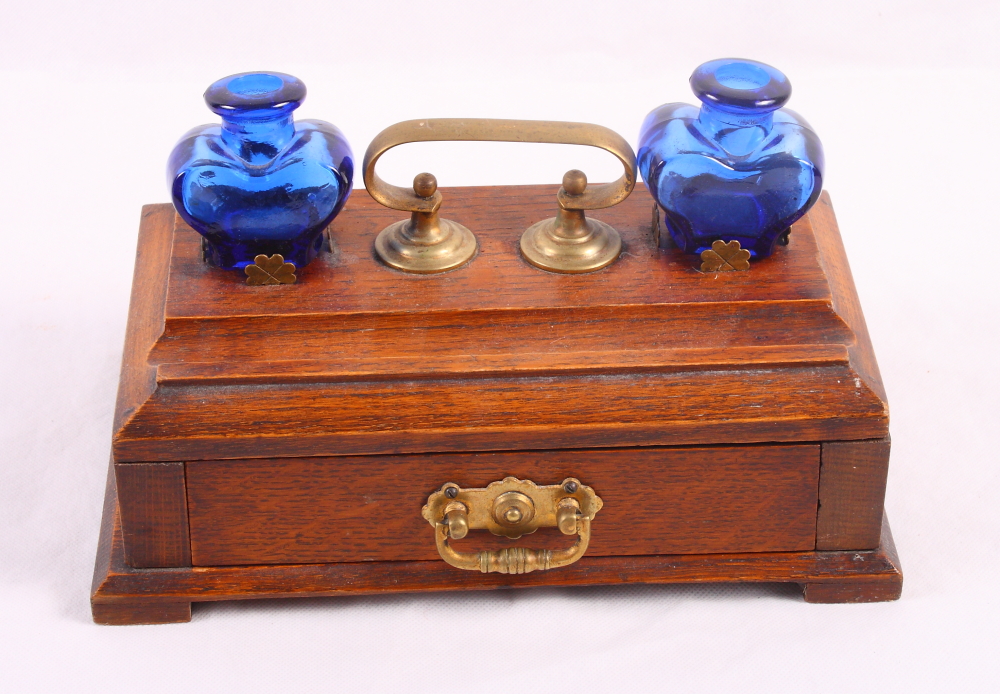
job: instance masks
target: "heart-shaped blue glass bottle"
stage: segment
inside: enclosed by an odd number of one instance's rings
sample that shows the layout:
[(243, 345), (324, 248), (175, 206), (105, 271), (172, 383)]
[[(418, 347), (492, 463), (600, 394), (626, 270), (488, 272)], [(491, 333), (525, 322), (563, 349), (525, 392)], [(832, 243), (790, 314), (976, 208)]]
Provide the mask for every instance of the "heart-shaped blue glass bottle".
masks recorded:
[(292, 113), (306, 97), (305, 84), (287, 74), (258, 72), (233, 75), (213, 83), (204, 95), (210, 109), (222, 117), (222, 125), (202, 125), (184, 134), (169, 157), (167, 175), (174, 205), (182, 217), (206, 239), (206, 256), (210, 263), (226, 269), (238, 269), (254, 263), (256, 254), (279, 255), (299, 268), (311, 262), (323, 247), (322, 232), (342, 208), (351, 191), (353, 182), (353, 154), (343, 134), (332, 124), (317, 120), (293, 121)]
[(653, 110), (644, 121), (639, 135), (638, 168), (646, 185), (664, 213), (665, 225), (677, 246), (689, 253), (700, 253), (717, 240), (737, 241), (756, 258), (769, 256), (778, 240), (787, 240), (786, 231), (815, 203), (822, 189), (824, 162), (821, 142), (806, 121), (793, 112), (782, 108), (792, 93), (786, 76), (769, 65), (750, 60), (720, 59), (700, 65), (689, 79), (693, 90), (702, 103), (701, 108), (681, 103), (670, 103)]

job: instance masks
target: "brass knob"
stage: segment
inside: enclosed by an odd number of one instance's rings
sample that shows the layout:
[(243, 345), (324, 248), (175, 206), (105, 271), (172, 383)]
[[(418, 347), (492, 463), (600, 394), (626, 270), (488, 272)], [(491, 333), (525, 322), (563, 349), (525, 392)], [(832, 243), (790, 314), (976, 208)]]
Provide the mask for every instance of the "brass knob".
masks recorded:
[(453, 221), (440, 218), (438, 213), (443, 198), (437, 191), (437, 180), (431, 173), (420, 173), (413, 180), (413, 192), (417, 198), (426, 203), (427, 210), (412, 210), (410, 219), (397, 222), (382, 230), (375, 241), (375, 250), (381, 260), (392, 267), (408, 272), (426, 274), (441, 272), (455, 268), (469, 261), (477, 252), (477, 240), (469, 229)]
[(534, 516), (535, 510), (533, 500), (528, 496), (518, 491), (509, 491), (500, 495), (495, 499), (492, 512), (494, 520), (499, 524), (511, 528), (516, 528), (530, 522)]
[(528, 228), (521, 237), (520, 246), (523, 257), (532, 265), (551, 272), (564, 273), (584, 273), (598, 270), (614, 262), (621, 253), (622, 245), (620, 236), (614, 228), (601, 221), (587, 218), (584, 210), (573, 203), (583, 197), (587, 188), (587, 177), (583, 172), (575, 169), (564, 174), (562, 187), (558, 196), (559, 209), (556, 217), (539, 222)]

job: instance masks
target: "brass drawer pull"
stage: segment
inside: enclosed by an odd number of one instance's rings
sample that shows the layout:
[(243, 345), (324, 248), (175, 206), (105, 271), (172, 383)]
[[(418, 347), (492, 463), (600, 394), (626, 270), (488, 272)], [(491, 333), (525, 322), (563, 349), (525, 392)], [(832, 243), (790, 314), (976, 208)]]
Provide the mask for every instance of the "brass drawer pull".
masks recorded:
[(440, 218), (438, 214), (443, 198), (432, 175), (425, 173), (415, 177), (412, 190), (386, 183), (375, 172), (376, 161), (389, 149), (405, 143), (436, 141), (492, 141), (586, 145), (601, 148), (616, 156), (624, 167), (624, 174), (614, 183), (588, 187), (585, 174), (576, 170), (568, 172), (558, 193), (558, 216), (533, 225), (521, 237), (521, 253), (527, 261), (545, 270), (566, 273), (588, 272), (602, 268), (615, 260), (621, 251), (621, 241), (617, 232), (607, 224), (586, 218), (583, 211), (610, 207), (626, 199), (636, 184), (636, 157), (629, 144), (618, 134), (603, 126), (585, 123), (494, 119), (426, 119), (401, 122), (386, 128), (369, 145), (363, 161), (363, 181), (372, 198), (386, 207), (411, 212), (411, 219), (397, 222), (382, 230), (375, 242), (376, 252), (385, 263), (400, 270), (417, 273), (442, 272), (462, 265), (475, 255), (477, 243), (471, 231), (456, 222)]
[[(558, 485), (538, 486), (531, 481), (508, 477), (484, 488), (464, 489), (450, 482), (431, 495), (422, 510), (423, 517), (434, 527), (437, 549), (444, 562), (461, 569), (514, 574), (520, 574), (561, 567), (574, 563), (586, 552), (590, 541), (591, 521), (604, 504), (593, 490), (571, 477)], [(558, 527), (564, 535), (577, 535), (577, 541), (569, 548), (556, 550), (540, 550), (518, 547), (494, 551), (460, 552), (451, 546), (450, 541), (464, 538), (470, 529), (485, 529), (495, 534), (515, 539), (535, 531), (540, 527)]]

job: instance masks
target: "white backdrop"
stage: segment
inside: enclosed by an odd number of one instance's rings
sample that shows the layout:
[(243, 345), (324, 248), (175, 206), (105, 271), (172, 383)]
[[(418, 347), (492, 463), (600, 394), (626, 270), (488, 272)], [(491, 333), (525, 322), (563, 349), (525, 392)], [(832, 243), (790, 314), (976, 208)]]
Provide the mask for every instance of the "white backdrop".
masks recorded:
[[(0, 691), (298, 691), (673, 691), (692, 692), (997, 691), (1000, 548), (997, 457), (992, 439), (1000, 389), (996, 360), (998, 331), (996, 111), (1000, 108), (1000, 7), (996, 2), (774, 1), (630, 2), (284, 2), (58, 2), (4, 0), (0, 8), (0, 237), (5, 258), (0, 295)], [(91, 624), (88, 601), (140, 205), (168, 200), (162, 168), (173, 141), (192, 125), (213, 120), (200, 98), (208, 83), (233, 72), (264, 69), (288, 72), (305, 80), (310, 94), (297, 116), (324, 118), (342, 127), (359, 157), (378, 130), (401, 119), (462, 116), (578, 120), (605, 124), (634, 143), (643, 115), (662, 102), (692, 99), (686, 77), (703, 60), (733, 55), (763, 60), (787, 72), (795, 90), (789, 106), (806, 116), (824, 139), (831, 191), (892, 406), (893, 454), (886, 502), (906, 576), (903, 597), (897, 603), (837, 606), (805, 605), (793, 588), (777, 586), (636, 587), (232, 603), (198, 606), (189, 625), (103, 628)], [(383, 177), (403, 183), (422, 170), (434, 171), (442, 185), (557, 182), (567, 168), (583, 168), (593, 181), (618, 177), (614, 158), (588, 148), (516, 145), (429, 144), (398, 148), (384, 158)], [(497, 648), (495, 637), (524, 623), (550, 626), (521, 644)]]

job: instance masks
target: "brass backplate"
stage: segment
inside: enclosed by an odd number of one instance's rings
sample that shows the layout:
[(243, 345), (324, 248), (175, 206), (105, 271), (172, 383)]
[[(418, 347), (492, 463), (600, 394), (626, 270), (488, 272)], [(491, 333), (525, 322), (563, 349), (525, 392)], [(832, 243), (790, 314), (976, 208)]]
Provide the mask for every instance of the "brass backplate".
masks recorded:
[(574, 499), (579, 505), (581, 519), (592, 520), (604, 504), (591, 487), (584, 485), (574, 478), (569, 478), (557, 485), (540, 486), (529, 480), (508, 477), (482, 488), (462, 488), (453, 483), (446, 484), (439, 490), (431, 494), (422, 510), (423, 517), (434, 527), (443, 522), (448, 506), (457, 502), (467, 509), (468, 525), (469, 529), (485, 529), (494, 534), (514, 539), (532, 533), (540, 527), (557, 527), (559, 503), (566, 499)]

